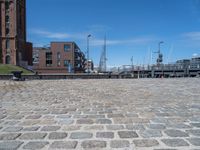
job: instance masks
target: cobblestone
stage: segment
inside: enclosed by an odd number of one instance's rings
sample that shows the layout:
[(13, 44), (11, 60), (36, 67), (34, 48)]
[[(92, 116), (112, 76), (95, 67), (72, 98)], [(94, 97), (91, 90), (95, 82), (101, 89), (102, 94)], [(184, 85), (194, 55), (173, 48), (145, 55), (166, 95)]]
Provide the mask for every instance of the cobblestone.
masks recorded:
[(187, 140), (193, 145), (196, 146), (200, 146), (200, 138), (191, 138)]
[(110, 142), (110, 147), (113, 148), (124, 148), (129, 147), (130, 144), (129, 141), (125, 140), (114, 140)]
[(35, 142), (31, 141), (33, 142), (28, 142), (27, 144), (23, 146), (23, 149), (27, 149), (34, 150), (45, 148), (44, 147), (49, 144), (49, 142), (33, 141)]
[(81, 144), (82, 147), (86, 149), (88, 149), (89, 147), (89, 149), (104, 148), (106, 147), (106, 142), (104, 141), (93, 140), (89, 140), (87, 141), (83, 141)]
[(22, 82), (6, 81), (0, 81), (0, 149), (53, 149), (90, 149), (94, 150), (103, 149), (108, 150), (117, 149), (130, 150), (134, 149), (143, 150), (159, 150), (173, 149), (180, 150), (195, 150), (200, 149), (199, 143), (200, 135), (200, 114), (199, 110), (200, 106), (200, 80), (196, 78), (183, 78), (181, 79), (146, 79), (132, 80), (128, 79), (106, 80), (101, 79), (97, 80), (35, 80)]
[(20, 136), (19, 139), (26, 140), (40, 139), (44, 139), (47, 134), (45, 133), (39, 133), (34, 132), (30, 133), (25, 133)]
[(73, 132), (72, 134), (71, 132), (70, 138), (73, 139), (83, 139), (92, 138), (93, 134), (88, 132)]
[(119, 131), (118, 134), (120, 138), (138, 138), (138, 136), (136, 132), (132, 131)]
[(112, 132), (97, 132), (96, 135), (97, 138), (114, 138), (114, 133)]
[(133, 140), (133, 144), (134, 143), (136, 147), (151, 147), (159, 145), (159, 142), (155, 140), (149, 139), (145, 139), (141, 140)]
[(64, 132), (53, 132), (49, 134), (48, 138), (51, 139), (62, 139), (66, 138), (68, 134)]
[(182, 139), (162, 139), (161, 141), (167, 145), (167, 146), (174, 147), (187, 146), (189, 146), (189, 144), (185, 141)]
[(50, 145), (51, 150), (52, 149), (75, 149), (78, 143), (77, 141), (56, 141), (54, 142)]
[(19, 148), (21, 144), (22, 146), (23, 142), (17, 141), (2, 141), (4, 142), (0, 142), (0, 149), (3, 150), (15, 150)]
[(0, 134), (0, 140), (14, 140), (22, 134), (20, 133), (3, 133), (5, 134)]

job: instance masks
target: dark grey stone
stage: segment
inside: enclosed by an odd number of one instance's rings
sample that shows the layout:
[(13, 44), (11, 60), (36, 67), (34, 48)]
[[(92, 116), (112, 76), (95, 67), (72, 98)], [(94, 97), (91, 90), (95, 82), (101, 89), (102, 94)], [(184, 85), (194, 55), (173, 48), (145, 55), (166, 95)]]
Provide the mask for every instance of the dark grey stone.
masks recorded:
[(40, 130), (43, 131), (56, 131), (60, 129), (62, 127), (58, 126), (45, 126)]
[(78, 143), (77, 141), (54, 141), (50, 146), (51, 149), (75, 149)]
[(120, 138), (138, 138), (138, 136), (136, 132), (134, 131), (118, 131), (118, 134)]
[(88, 149), (101, 148), (105, 148), (106, 146), (106, 141), (92, 140), (86, 140), (88, 141), (83, 141), (81, 144), (81, 146), (85, 149), (90, 148)]
[(44, 147), (49, 144), (49, 142), (45, 142), (41, 141), (43, 142), (39, 141), (30, 141), (32, 142), (28, 142), (25, 146), (24, 144), (23, 149), (27, 149), (34, 150), (45, 148)]
[(189, 144), (185, 141), (182, 139), (162, 139), (161, 141), (168, 146), (173, 147), (187, 146), (189, 146)]
[(24, 142), (16, 141), (2, 141), (4, 142), (0, 142), (0, 150), (17, 150), (23, 143)]
[(200, 146), (200, 138), (191, 138), (187, 140), (193, 145), (196, 146)]
[(19, 127), (15, 126), (17, 127), (13, 126), (12, 127), (8, 127), (3, 130), (5, 132), (17, 132), (22, 130), (23, 128), (24, 127)]
[(97, 138), (114, 138), (114, 133), (112, 132), (97, 132), (96, 135)]
[(62, 139), (66, 138), (68, 134), (64, 132), (53, 132), (49, 134), (48, 138), (51, 139)]
[(96, 122), (98, 124), (112, 124), (112, 121), (109, 119), (97, 119)]
[(110, 142), (110, 147), (113, 148), (125, 148), (130, 146), (130, 145), (129, 141), (125, 140), (114, 140)]
[(159, 145), (159, 142), (157, 140), (149, 139), (144, 139), (140, 140), (133, 140), (133, 144), (134, 143), (136, 147), (151, 147)]
[(188, 133), (178, 130), (170, 129), (172, 130), (166, 130), (165, 132), (168, 136), (173, 137), (188, 137), (189, 136)]
[(47, 134), (45, 133), (41, 133), (34, 132), (30, 133), (25, 133), (20, 136), (19, 139), (27, 140), (40, 139), (44, 139)]
[(5, 134), (0, 134), (0, 140), (14, 140), (22, 134), (20, 133), (3, 133)]
[(141, 131), (140, 134), (142, 137), (147, 138), (158, 137), (162, 137), (162, 135), (161, 131), (157, 130), (143, 130), (145, 131)]
[(72, 134), (71, 132), (70, 138), (73, 139), (83, 139), (92, 138), (93, 134), (88, 132), (73, 132)]
[(95, 122), (91, 119), (78, 119), (76, 123), (79, 124), (93, 124)]

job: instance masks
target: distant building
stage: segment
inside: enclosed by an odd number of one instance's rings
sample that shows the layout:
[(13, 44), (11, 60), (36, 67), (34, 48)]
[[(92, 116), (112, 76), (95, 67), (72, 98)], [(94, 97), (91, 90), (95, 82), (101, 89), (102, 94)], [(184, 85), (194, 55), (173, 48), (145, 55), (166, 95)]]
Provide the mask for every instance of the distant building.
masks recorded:
[(28, 65), (32, 65), (32, 44), (26, 42), (26, 0), (0, 0), (0, 63), (18, 65), (26, 67)]
[(75, 42), (51, 42), (51, 44), (49, 48), (39, 48), (34, 48), (34, 52), (38, 50), (38, 59), (37, 56), (36, 56), (34, 64), (34, 70), (38, 72), (39, 73), (83, 73), (85, 69), (85, 61), (86, 61), (84, 53), (82, 52)]
[(190, 62), (190, 68), (193, 69), (199, 69), (200, 67), (200, 57), (195, 57), (191, 59)]

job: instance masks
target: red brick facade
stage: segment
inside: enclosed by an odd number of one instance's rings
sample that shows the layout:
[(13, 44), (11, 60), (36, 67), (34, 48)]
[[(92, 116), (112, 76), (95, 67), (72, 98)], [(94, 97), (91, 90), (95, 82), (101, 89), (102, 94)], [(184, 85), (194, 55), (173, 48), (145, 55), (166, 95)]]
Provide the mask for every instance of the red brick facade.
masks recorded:
[(30, 57), (32, 57), (32, 49), (31, 44), (26, 42), (26, 0), (0, 0), (0, 63), (7, 64), (20, 65), (27, 64), (27, 62), (30, 66), (32, 58), (30, 60)]
[(50, 48), (42, 49), (39, 50), (39, 60), (38, 64), (35, 65), (35, 70), (39, 73), (82, 73), (84, 72), (85, 56), (83, 53), (76, 44), (77, 43), (71, 42), (52, 42)]

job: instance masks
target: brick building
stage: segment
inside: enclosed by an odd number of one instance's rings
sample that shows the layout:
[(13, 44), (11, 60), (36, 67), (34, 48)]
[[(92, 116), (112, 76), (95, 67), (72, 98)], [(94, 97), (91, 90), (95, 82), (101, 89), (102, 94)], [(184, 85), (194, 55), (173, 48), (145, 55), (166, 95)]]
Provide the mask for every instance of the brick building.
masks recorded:
[(34, 50), (39, 52), (39, 54), (38, 63), (34, 63), (34, 70), (38, 72), (39, 73), (83, 73), (85, 69), (85, 61), (86, 61), (84, 53), (82, 52), (75, 42), (51, 42), (51, 46), (48, 48), (39, 48)]
[(18, 65), (26, 67), (28, 65), (32, 65), (32, 44), (26, 42), (26, 0), (0, 0), (0, 63)]

